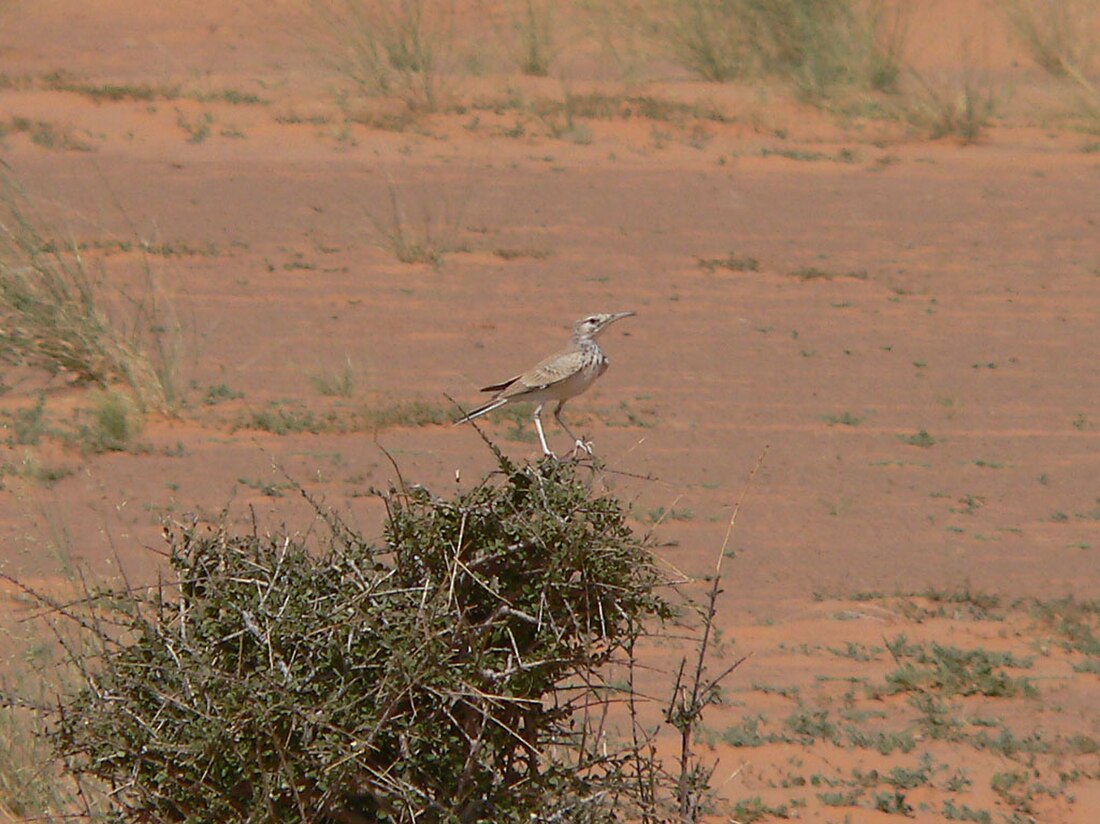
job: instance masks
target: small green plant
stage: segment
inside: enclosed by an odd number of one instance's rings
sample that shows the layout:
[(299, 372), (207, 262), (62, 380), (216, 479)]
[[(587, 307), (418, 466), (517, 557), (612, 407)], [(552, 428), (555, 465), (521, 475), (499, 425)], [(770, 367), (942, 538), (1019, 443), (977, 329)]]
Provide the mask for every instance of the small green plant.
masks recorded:
[(771, 818), (779, 818), (786, 819), (790, 817), (790, 808), (786, 803), (773, 806), (764, 803), (758, 795), (748, 798), (740, 799), (733, 805), (732, 816), (733, 820), (745, 824), (749, 824)]
[(361, 412), (361, 428), (370, 431), (400, 426), (415, 427), (448, 424), (454, 416), (445, 406), (416, 400), (410, 400), (374, 407), (368, 407)]
[(865, 789), (861, 787), (857, 787), (848, 790), (817, 793), (817, 797), (822, 804), (832, 807), (853, 807), (858, 806), (860, 800), (865, 793)]
[(1063, 650), (1100, 658), (1100, 602), (1077, 599), (1070, 596), (1045, 602), (1036, 602), (1031, 607), (1031, 613), (1038, 622), (1058, 636)]
[(768, 739), (760, 734), (759, 727), (760, 723), (764, 720), (763, 716), (745, 716), (739, 725), (727, 728), (720, 736), (722, 741), (732, 747), (757, 747), (767, 743)]
[(852, 413), (846, 411), (839, 415), (828, 414), (821, 416), (823, 420), (831, 426), (838, 425), (853, 427), (857, 426), (865, 420), (865, 417), (853, 415)]
[(886, 783), (899, 789), (913, 789), (930, 783), (933, 770), (933, 763), (930, 755), (926, 752), (920, 759), (918, 764), (915, 768), (897, 767), (893, 768), (882, 778)]
[(791, 276), (803, 281), (822, 280), (833, 280), (841, 278), (849, 278), (861, 280), (866, 280), (868, 277), (866, 270), (852, 271), (845, 273), (823, 270), (816, 267), (803, 267), (790, 272)]
[(208, 112), (203, 112), (193, 120), (189, 119), (182, 110), (177, 109), (177, 126), (185, 132), (189, 143), (196, 144), (204, 142), (211, 135), (211, 126), (215, 118)]
[(687, 508), (676, 509), (676, 508), (667, 508), (663, 506), (658, 506), (647, 511), (645, 520), (650, 523), (660, 523), (666, 521), (684, 521), (693, 520), (695, 516), (694, 512)]
[(368, 217), (374, 228), (380, 245), (392, 252), (398, 261), (409, 264), (428, 264), (437, 269), (441, 265), (446, 254), (464, 249), (456, 240), (464, 211), (464, 203), (452, 210), (447, 203), (443, 214), (433, 211), (435, 207), (425, 204), (420, 220), (414, 225), (408, 218), (402, 191), (398, 184), (387, 173), (388, 211), (385, 215), (368, 210)]
[(914, 72), (919, 89), (912, 97), (907, 113), (909, 120), (917, 127), (925, 130), (931, 139), (954, 137), (964, 145), (976, 142), (989, 125), (996, 108), (996, 99), (990, 87), (980, 88), (973, 71), (968, 71), (960, 86), (946, 81), (936, 82)]
[(542, 248), (530, 247), (501, 247), (493, 250), (493, 254), (506, 261), (510, 261), (525, 258), (540, 260), (548, 258), (551, 254), (550, 250)]
[(326, 431), (332, 431), (335, 421), (333, 417), (322, 417), (298, 403), (284, 403), (277, 401), (271, 401), (263, 408), (242, 413), (233, 424), (233, 431), (240, 429), (254, 429), (282, 436), (301, 433), (317, 434)]
[(806, 162), (831, 161), (842, 163), (854, 163), (858, 159), (856, 153), (849, 149), (841, 149), (834, 155), (817, 151), (783, 148), (773, 148), (765, 147), (760, 150), (761, 157), (782, 157), (787, 159)]
[(207, 389), (202, 401), (205, 405), (212, 406), (225, 401), (239, 399), (244, 397), (244, 393), (233, 390), (227, 385), (223, 383), (215, 385), (210, 385)]
[(904, 635), (900, 635), (886, 644), (899, 665), (898, 669), (886, 675), (886, 682), (881, 693), (887, 695), (903, 692), (923, 692), (934, 690), (945, 695), (981, 695), (993, 697), (1035, 696), (1039, 693), (1031, 680), (1025, 677), (1013, 677), (1006, 674), (1002, 668), (1019, 668), (1032, 666), (1032, 659), (1019, 659), (1008, 653), (991, 653), (982, 649), (964, 650), (932, 642), (929, 646), (919, 645), (909, 646)]
[(174, 100), (180, 96), (180, 88), (176, 86), (155, 86), (147, 83), (135, 84), (96, 84), (81, 80), (70, 72), (58, 71), (45, 75), (42, 79), (43, 85), (50, 89), (83, 95), (97, 102), (109, 101), (116, 102), (127, 100), (150, 102), (157, 100)]
[(951, 708), (941, 699), (933, 694), (925, 692), (917, 692), (909, 695), (909, 703), (921, 713), (918, 722), (923, 733), (932, 740), (951, 741), (957, 741), (963, 738), (962, 729), (963, 725), (961, 721), (951, 713)]
[(91, 411), (91, 424), (84, 430), (87, 448), (94, 452), (115, 451), (124, 451), (130, 448), (140, 428), (140, 416), (130, 397), (119, 391), (108, 390), (101, 393), (93, 399), (93, 405)]
[(869, 647), (853, 642), (846, 642), (846, 647), (844, 650), (830, 647), (829, 651), (835, 655), (847, 658), (860, 662), (867, 662), (876, 660), (881, 653), (884, 652), (884, 648), (875, 646)]
[(5, 123), (0, 123), (0, 136), (6, 131), (26, 133), (34, 144), (50, 150), (92, 152), (96, 150), (94, 145), (76, 136), (71, 128), (65, 127), (48, 121), (36, 120), (23, 117), (14, 117)]
[(11, 476), (32, 481), (45, 487), (49, 488), (62, 479), (75, 473), (73, 468), (66, 466), (53, 466), (44, 464), (33, 453), (27, 452), (19, 462), (6, 462), (0, 465), (0, 475)]
[(928, 448), (933, 446), (939, 441), (922, 428), (916, 434), (907, 436), (903, 435), (897, 436), (899, 440), (909, 445), (924, 448)]
[(757, 259), (752, 257), (740, 257), (731, 251), (725, 258), (696, 258), (698, 265), (708, 272), (713, 272), (719, 269), (736, 272), (749, 271), (759, 271), (759, 263)]
[(985, 497), (967, 493), (957, 500), (959, 507), (950, 507), (949, 510), (954, 513), (972, 515), (986, 505)]
[(792, 686), (786, 687), (766, 684), (752, 683), (752, 690), (766, 694), (778, 695), (783, 697), (797, 699), (800, 693), (800, 688), (797, 686)]
[(294, 485), (288, 482), (281, 482), (265, 481), (261, 479), (253, 479), (243, 476), (238, 478), (238, 483), (255, 490), (268, 497), (282, 497), (285, 490), (293, 489)]
[(942, 812), (945, 819), (949, 821), (975, 822), (975, 824), (992, 824), (993, 820), (991, 813), (985, 810), (974, 809), (964, 804), (956, 805), (952, 799), (946, 799), (943, 804)]
[(237, 106), (261, 105), (267, 105), (270, 101), (256, 94), (231, 88), (212, 91), (195, 91), (187, 93), (185, 97), (201, 102), (219, 102)]
[(340, 371), (334, 375), (319, 373), (314, 373), (309, 376), (310, 381), (316, 391), (323, 396), (348, 398), (352, 396), (354, 389), (354, 382), (350, 360), (346, 359)]
[(888, 755), (896, 751), (907, 753), (912, 751), (917, 743), (909, 731), (876, 731), (870, 733), (853, 725), (847, 725), (844, 729), (844, 733), (850, 745), (865, 749), (872, 749), (883, 755)]
[(810, 745), (817, 739), (833, 742), (838, 741), (839, 733), (836, 727), (828, 718), (828, 710), (822, 710), (818, 711), (802, 710), (791, 714), (785, 721), (785, 725), (798, 740), (805, 745)]
[(966, 770), (959, 768), (943, 782), (943, 787), (946, 791), (954, 793), (961, 792), (973, 785), (973, 781), (968, 777)]
[(33, 406), (17, 410), (13, 413), (11, 425), (12, 434), (9, 440), (10, 445), (37, 445), (42, 437), (48, 430), (45, 413), (45, 393), (39, 393)]
[(995, 773), (991, 779), (991, 787), (995, 793), (1014, 809), (1026, 812), (1032, 812), (1033, 788), (1030, 784), (1028, 773), (1023, 771), (1007, 771)]
[(874, 809), (887, 814), (909, 816), (913, 813), (913, 807), (906, 802), (904, 793), (898, 788), (891, 791), (872, 793), (871, 800)]

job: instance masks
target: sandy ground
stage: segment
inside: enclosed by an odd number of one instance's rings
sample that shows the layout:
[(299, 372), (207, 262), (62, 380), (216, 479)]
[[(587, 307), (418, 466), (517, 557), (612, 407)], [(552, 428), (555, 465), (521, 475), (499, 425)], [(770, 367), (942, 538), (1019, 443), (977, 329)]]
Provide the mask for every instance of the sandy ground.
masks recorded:
[[(74, 563), (110, 577), (120, 561), (135, 579), (156, 574), (161, 519), (196, 512), (294, 525), (306, 508), (282, 488), (281, 467), (370, 535), (380, 533), (380, 506), (365, 492), (394, 478), (378, 439), (408, 477), (443, 492), (489, 469), (491, 457), (471, 428), (394, 426), (378, 432), (271, 434), (239, 423), (271, 406), (339, 416), (415, 399), (442, 409), (477, 401), (477, 387), (518, 372), (562, 343), (574, 318), (592, 311), (636, 310), (603, 339), (612, 369), (566, 412), (611, 468), (604, 482), (634, 506), (640, 531), (658, 521), (661, 558), (690, 577), (710, 571), (749, 472), (768, 448), (737, 519), (719, 612), (726, 656), (751, 655), (729, 680), (725, 703), (705, 719), (703, 757), (718, 760), (719, 821), (787, 815), (814, 821), (881, 821), (904, 812), (926, 822), (986, 813), (995, 821), (1092, 822), (1100, 815), (1100, 685), (1057, 623), (1033, 603), (1098, 597), (1100, 417), (1095, 350), (1100, 319), (1100, 160), (1095, 140), (1052, 115), (1067, 97), (996, 34), (978, 3), (932, 4), (922, 15), (956, 13), (947, 38), (914, 21), (914, 60), (929, 72), (957, 72), (958, 42), (971, 43), (983, 77), (1014, 112), (1041, 100), (1042, 113), (997, 120), (975, 145), (926, 140), (896, 123), (843, 119), (797, 105), (778, 91), (698, 84), (674, 71), (640, 90), (609, 81), (595, 50), (577, 58), (585, 88), (719, 109), (728, 123), (693, 117), (588, 119), (581, 139), (549, 134), (546, 121), (501, 104), (511, 96), (561, 99), (564, 81), (490, 72), (463, 82), (464, 110), (429, 116), (397, 132), (347, 121), (333, 91), (340, 85), (289, 15), (196, 0), (160, 10), (126, 1), (45, 0), (9, 10), (0, 44), (0, 117), (46, 122), (89, 152), (45, 145), (9, 126), (2, 154), (43, 214), (102, 260), (105, 280), (135, 287), (141, 256), (116, 247), (134, 236), (172, 251), (145, 258), (184, 332), (187, 403), (177, 419), (150, 416), (131, 451), (89, 456), (48, 443), (10, 446), (4, 461), (72, 470), (53, 485), (9, 475), (0, 494), (0, 554), (5, 572), (48, 585)], [(913, 696), (876, 691), (902, 662), (886, 648), (904, 634), (909, 642), (1011, 653), (1032, 663), (1007, 674), (1033, 679), (1036, 696), (943, 698), (962, 726), (953, 741), (933, 734)], [(9, 370), (1, 403), (10, 416), (46, 390), (46, 412), (60, 421), (90, 402), (88, 390), (23, 369)], [(39, 78), (62, 69), (80, 82), (182, 88), (181, 98), (113, 101), (49, 88)], [(399, 263), (385, 241), (398, 203), (413, 237), (427, 230), (445, 251), (438, 265)], [(517, 459), (537, 454), (530, 425), (498, 421), (486, 429)], [(911, 736), (907, 752), (857, 743), (849, 729)], [(926, 780), (903, 788), (889, 770), (924, 766)], [(763, 740), (750, 747), (737, 732), (756, 717)], [(211, 98), (225, 89), (259, 97), (253, 103)], [(318, 391), (348, 376), (347, 398)], [(739, 271), (705, 261), (753, 259)]]

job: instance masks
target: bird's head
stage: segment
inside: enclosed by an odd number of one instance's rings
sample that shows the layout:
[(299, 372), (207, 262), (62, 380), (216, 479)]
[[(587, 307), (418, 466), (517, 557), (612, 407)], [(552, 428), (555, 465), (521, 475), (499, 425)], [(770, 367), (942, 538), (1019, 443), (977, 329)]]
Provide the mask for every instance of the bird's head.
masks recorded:
[(574, 340), (594, 339), (612, 323), (623, 318), (632, 316), (636, 313), (630, 311), (614, 313), (598, 313), (587, 316), (576, 321), (573, 328), (573, 336)]

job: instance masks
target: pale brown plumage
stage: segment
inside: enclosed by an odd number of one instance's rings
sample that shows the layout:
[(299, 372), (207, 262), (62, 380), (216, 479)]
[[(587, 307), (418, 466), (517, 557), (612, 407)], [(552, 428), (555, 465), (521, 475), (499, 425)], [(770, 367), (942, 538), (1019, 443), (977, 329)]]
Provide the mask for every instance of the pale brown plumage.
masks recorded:
[(513, 401), (528, 401), (537, 403), (533, 418), (544, 454), (553, 455), (547, 444), (541, 423), (541, 410), (547, 401), (558, 401), (553, 413), (556, 420), (575, 442), (574, 450), (581, 449), (591, 452), (590, 446), (573, 434), (561, 419), (560, 412), (566, 402), (585, 391), (607, 369), (607, 361), (595, 338), (614, 321), (634, 315), (633, 311), (591, 315), (576, 321), (569, 346), (545, 359), (528, 371), (505, 381), (484, 387), (481, 391), (498, 393), (492, 400), (459, 418), (455, 423), (464, 423)]

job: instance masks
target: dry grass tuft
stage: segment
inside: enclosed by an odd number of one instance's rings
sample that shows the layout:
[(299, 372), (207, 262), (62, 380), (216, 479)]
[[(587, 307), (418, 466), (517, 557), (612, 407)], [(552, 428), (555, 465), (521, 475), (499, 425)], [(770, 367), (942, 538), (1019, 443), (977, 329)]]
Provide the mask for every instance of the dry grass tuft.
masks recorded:
[(435, 112), (443, 106), (454, 84), (455, 11), (451, 0), (308, 0), (318, 38), (322, 40), (326, 62), (337, 72), (350, 80), (367, 96), (397, 97), (413, 112)]
[[(50, 235), (32, 209), (22, 189), (10, 176), (0, 180), (0, 324), (0, 354), (9, 360), (26, 362), (54, 373), (65, 372), (79, 380), (106, 386), (120, 381), (128, 386), (143, 408), (171, 411), (180, 403), (179, 368), (182, 335), (163, 296), (159, 292), (147, 264), (141, 296), (119, 295), (126, 310), (113, 312), (100, 272), (95, 270), (77, 244), (60, 242)], [(129, 323), (120, 322), (119, 315), (128, 315)]]

